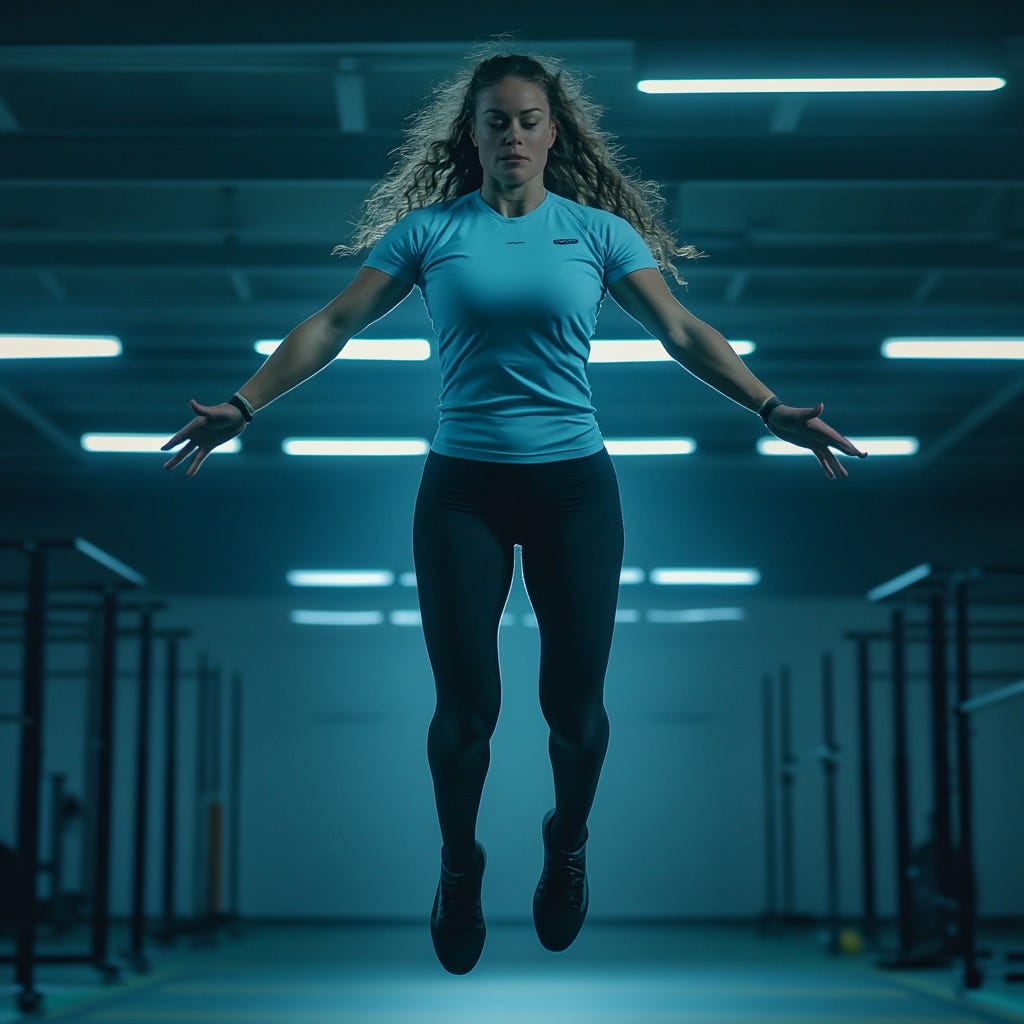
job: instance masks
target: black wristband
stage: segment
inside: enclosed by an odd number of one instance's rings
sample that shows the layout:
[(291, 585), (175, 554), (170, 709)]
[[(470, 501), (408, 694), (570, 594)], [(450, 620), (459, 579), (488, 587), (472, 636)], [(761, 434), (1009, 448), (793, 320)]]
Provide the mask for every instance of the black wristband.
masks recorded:
[(783, 402), (776, 397), (772, 397), (765, 402), (759, 410), (759, 414), (766, 426), (768, 426), (770, 415), (773, 409), (784, 404)]
[(239, 395), (235, 394), (226, 402), (238, 409), (242, 414), (247, 424), (252, 422), (253, 417), (246, 405)]

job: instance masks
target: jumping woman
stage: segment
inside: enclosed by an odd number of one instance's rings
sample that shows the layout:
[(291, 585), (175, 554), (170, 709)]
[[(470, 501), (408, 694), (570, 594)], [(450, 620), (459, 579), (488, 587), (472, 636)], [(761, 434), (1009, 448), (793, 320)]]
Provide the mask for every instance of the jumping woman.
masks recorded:
[(539, 700), (547, 725), (556, 804), (542, 820), (543, 865), (532, 903), (539, 941), (552, 952), (569, 948), (581, 930), (588, 908), (587, 825), (608, 743), (609, 723), (603, 699), (623, 551), (623, 526), (616, 476), (595, 417), (586, 367), (599, 309), (608, 293), (690, 373), (760, 418), (775, 436), (811, 450), (830, 479), (848, 475), (833, 450), (862, 458), (863, 453), (819, 418), (824, 406), (789, 407), (752, 374), (719, 332), (690, 313), (675, 299), (662, 274), (683, 283), (672, 260), (700, 255), (692, 246), (679, 247), (661, 221), (658, 189), (619, 167), (592, 105), (571, 75), (552, 60), (504, 54), (473, 62), (414, 118), (393, 170), (369, 194), (351, 246), (338, 246), (336, 254), (369, 253), (349, 288), (297, 327), (228, 402), (207, 407), (192, 400), (193, 419), (163, 446), (166, 451), (182, 445), (165, 464), (168, 470), (190, 458), (191, 477), (214, 448), (243, 432), (254, 414), (331, 363), (347, 342), (419, 288), (436, 332), (441, 378), (439, 424), (422, 472), (413, 523), (414, 560), (423, 631), (436, 689), (436, 709), (428, 729), (427, 750), (442, 841), (440, 875), (429, 923), (435, 952), (446, 971), (463, 975), (475, 967), (486, 939), (480, 894), (487, 855), (476, 837), (477, 816), (501, 699), (497, 637), (518, 546), (540, 636)]

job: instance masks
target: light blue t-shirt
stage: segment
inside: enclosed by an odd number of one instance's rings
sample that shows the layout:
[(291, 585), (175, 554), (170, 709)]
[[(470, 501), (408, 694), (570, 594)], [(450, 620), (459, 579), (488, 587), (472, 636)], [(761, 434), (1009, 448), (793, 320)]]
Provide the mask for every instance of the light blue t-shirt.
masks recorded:
[(497, 462), (544, 462), (592, 455), (604, 446), (595, 416), (586, 366), (598, 313), (609, 285), (632, 271), (658, 266), (642, 238), (627, 221), (607, 211), (586, 207), (550, 192), (538, 207), (517, 219), (499, 215), (476, 192), (412, 211), (401, 218), (374, 246), (364, 264), (419, 287), (436, 334), (441, 374), (439, 425), (431, 448), (443, 455)]

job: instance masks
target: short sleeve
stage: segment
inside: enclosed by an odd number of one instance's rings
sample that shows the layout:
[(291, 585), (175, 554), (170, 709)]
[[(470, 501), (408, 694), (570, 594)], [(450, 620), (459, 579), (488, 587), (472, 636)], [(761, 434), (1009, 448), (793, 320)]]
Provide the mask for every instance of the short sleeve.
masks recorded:
[(605, 255), (603, 281), (607, 287), (627, 274), (639, 269), (652, 268), (657, 269), (657, 264), (642, 236), (623, 218), (610, 214), (607, 218)]
[(421, 211), (414, 211), (404, 216), (387, 230), (371, 249), (363, 265), (382, 271), (409, 284), (419, 284), (426, 231), (426, 224)]

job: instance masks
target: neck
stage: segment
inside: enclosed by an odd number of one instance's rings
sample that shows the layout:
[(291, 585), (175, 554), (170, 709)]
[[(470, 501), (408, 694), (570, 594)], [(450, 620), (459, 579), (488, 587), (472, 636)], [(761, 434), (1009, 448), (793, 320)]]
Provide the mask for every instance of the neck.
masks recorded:
[(503, 189), (500, 184), (492, 180), (485, 180), (480, 190), (481, 197), (486, 204), (503, 216), (513, 218), (522, 216), (537, 208), (545, 200), (547, 193), (542, 183), (531, 183), (511, 189)]

